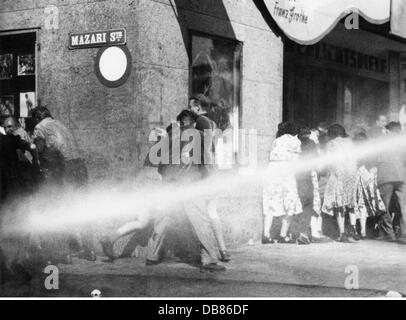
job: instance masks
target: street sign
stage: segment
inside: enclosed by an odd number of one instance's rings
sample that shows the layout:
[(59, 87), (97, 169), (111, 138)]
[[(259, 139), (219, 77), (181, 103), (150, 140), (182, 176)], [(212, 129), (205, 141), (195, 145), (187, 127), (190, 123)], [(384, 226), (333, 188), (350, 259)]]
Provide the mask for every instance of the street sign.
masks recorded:
[(126, 44), (126, 30), (122, 28), (123, 29), (116, 29), (104, 31), (100, 31), (81, 33), (77, 33), (69, 34), (69, 49), (77, 49), (99, 47), (122, 45)]

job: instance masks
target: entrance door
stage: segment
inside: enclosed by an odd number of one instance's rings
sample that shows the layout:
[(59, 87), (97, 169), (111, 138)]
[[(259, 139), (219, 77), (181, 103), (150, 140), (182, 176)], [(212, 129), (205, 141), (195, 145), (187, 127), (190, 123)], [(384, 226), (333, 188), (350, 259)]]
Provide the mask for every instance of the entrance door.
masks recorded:
[(337, 121), (337, 95), (338, 91), (337, 76), (333, 73), (326, 70), (307, 66), (292, 65), (285, 71), (284, 100), (284, 120), (288, 120), (312, 127), (316, 126), (322, 122), (331, 123)]

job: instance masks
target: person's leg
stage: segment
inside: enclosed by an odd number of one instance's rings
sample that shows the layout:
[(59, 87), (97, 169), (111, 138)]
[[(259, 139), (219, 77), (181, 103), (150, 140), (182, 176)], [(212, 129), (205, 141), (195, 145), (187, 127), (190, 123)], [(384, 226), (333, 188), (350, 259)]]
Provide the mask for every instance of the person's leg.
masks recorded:
[(116, 230), (114, 234), (114, 238), (112, 239), (113, 243), (117, 242), (119, 239), (130, 234), (142, 229), (148, 225), (148, 222), (146, 222), (142, 220), (137, 220), (126, 223), (122, 226), (117, 230)]
[(298, 244), (310, 244), (310, 229), (311, 219), (314, 212), (313, 205), (312, 201), (306, 203), (302, 201), (302, 205), (303, 211), (302, 213), (296, 216), (292, 217), (292, 226), (291, 224), (292, 233), (296, 239)]
[[(73, 160), (65, 161), (64, 164), (63, 176), (64, 182), (68, 188), (70, 188), (74, 191), (86, 192), (89, 178), (87, 168), (83, 159), (74, 159)], [(78, 257), (84, 259), (91, 261), (96, 261), (96, 256), (94, 252), (93, 232), (93, 228), (91, 224), (85, 224), (77, 228), (75, 233), (70, 235), (70, 242), (78, 245), (79, 249), (78, 253)]]
[(311, 218), (310, 224), (311, 228), (311, 242), (314, 243), (324, 243), (332, 241), (331, 239), (323, 234), (322, 227), (323, 223), (323, 219), (321, 215), (313, 215)]
[(317, 238), (321, 236), (322, 230), (322, 220), (320, 216), (312, 216), (311, 219), (310, 223), (311, 227), (311, 234), (313, 238)]
[(335, 213), (334, 213), (336, 217), (339, 231), (339, 237), (338, 241), (343, 242), (347, 242), (347, 236), (345, 232), (345, 212), (344, 208), (340, 207), (335, 209)]
[[(201, 246), (201, 262), (203, 267), (210, 266), (215, 266), (218, 262), (219, 253), (216, 240), (211, 225), (211, 220), (207, 212), (207, 201), (204, 199), (191, 199), (183, 203), (183, 207), (199, 241)], [(220, 268), (223, 270), (226, 268), (222, 267)]]
[(314, 213), (313, 204), (314, 203), (307, 203), (303, 205), (303, 211), (299, 219), (299, 232), (307, 236), (309, 236), (311, 229), (311, 220)]
[(353, 208), (346, 208), (346, 212), (348, 213), (349, 221), (349, 233), (352, 238), (357, 241), (361, 239), (360, 238), (356, 230), (356, 216), (355, 212)]
[[(104, 236), (100, 242), (105, 255), (111, 259), (115, 259), (114, 248), (113, 250), (114, 245), (117, 241), (123, 237), (138, 231), (142, 230), (147, 227), (150, 223), (150, 214), (146, 211), (142, 214), (138, 214), (138, 219), (127, 223), (122, 226), (118, 229), (115, 230), (108, 235)], [(125, 255), (129, 253), (125, 252)]]
[(385, 237), (391, 240), (395, 240), (394, 229), (393, 231), (392, 221), (389, 210), (390, 204), (395, 188), (394, 184), (390, 183), (386, 183), (379, 186), (379, 190), (381, 195), (382, 200), (384, 203), (386, 210), (379, 218), (378, 216), (378, 225), (380, 229), (384, 234)]
[(271, 229), (273, 221), (273, 216), (270, 214), (264, 216), (264, 225), (263, 234), (264, 238), (269, 239), (271, 238)]
[(342, 208), (338, 208), (336, 212), (337, 219), (340, 236), (344, 234), (345, 232), (345, 221), (344, 210)]
[(289, 239), (288, 234), (293, 218), (292, 216), (285, 215), (282, 219), (282, 224), (280, 232), (280, 238), (281, 242), (290, 242), (290, 237)]
[(404, 184), (399, 182), (396, 186), (395, 193), (398, 200), (399, 205), (400, 209), (400, 216), (399, 214), (400, 222), (400, 233), (399, 242), (406, 244), (406, 189)]
[(169, 213), (161, 213), (155, 217), (153, 231), (151, 236), (149, 239), (147, 247), (147, 251), (146, 264), (148, 265), (155, 264), (159, 263), (161, 256), (161, 250), (169, 228), (171, 223), (171, 218)]
[(364, 238), (366, 238), (366, 228), (367, 218), (368, 216), (367, 211), (365, 207), (361, 207), (359, 213), (360, 211), (360, 220), (361, 232), (361, 236)]
[(211, 222), (214, 234), (217, 240), (218, 245), (220, 250), (221, 259), (225, 261), (229, 261), (230, 260), (230, 256), (227, 250), (223, 234), (222, 225), (220, 218), (217, 211), (217, 207), (215, 199), (209, 199), (207, 205), (208, 213), (211, 220)]

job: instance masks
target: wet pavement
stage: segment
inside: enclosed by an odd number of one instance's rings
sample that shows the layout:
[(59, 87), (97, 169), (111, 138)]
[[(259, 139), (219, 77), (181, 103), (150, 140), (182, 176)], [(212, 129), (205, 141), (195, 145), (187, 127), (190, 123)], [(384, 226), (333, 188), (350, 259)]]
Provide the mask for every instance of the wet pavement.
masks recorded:
[(76, 259), (72, 265), (59, 265), (59, 290), (47, 290), (44, 286), (45, 274), (37, 275), (30, 284), (20, 285), (11, 282), (4, 286), (0, 295), (5, 296), (89, 297), (94, 288), (100, 290), (104, 297), (382, 297), (389, 291), (396, 291), (406, 295), (406, 247), (398, 244), (368, 240), (355, 243), (336, 243), (314, 244), (307, 246), (300, 246), (293, 244), (248, 245), (231, 251), (233, 260), (225, 265), (228, 271), (217, 273), (201, 272), (196, 265), (177, 261), (173, 259), (167, 260), (156, 266), (146, 266), (143, 257), (121, 259), (114, 262), (106, 262), (104, 257), (99, 257), (95, 263)]

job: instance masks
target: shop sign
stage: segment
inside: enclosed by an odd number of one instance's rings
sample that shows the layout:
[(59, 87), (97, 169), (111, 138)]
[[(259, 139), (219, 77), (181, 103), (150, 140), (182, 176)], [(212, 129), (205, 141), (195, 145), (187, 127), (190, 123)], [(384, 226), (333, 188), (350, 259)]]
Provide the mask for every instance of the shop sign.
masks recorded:
[(69, 48), (72, 49), (90, 48), (97, 47), (113, 46), (122, 45), (126, 44), (126, 29), (113, 29), (115, 30), (100, 31), (81, 33), (75, 33), (69, 35)]
[(286, 46), (286, 51), (306, 56), (316, 59), (330, 62), (352, 68), (379, 73), (388, 73), (388, 61), (387, 57), (378, 57), (353, 50), (325, 43), (322, 41), (314, 45), (308, 46), (303, 46), (292, 42), (292, 43)]
[(354, 12), (359, 14), (371, 23), (377, 24), (381, 24), (389, 21), (390, 15), (390, 0), (291, 0), (264, 0), (268, 10), (275, 21), (285, 34), (290, 39), (298, 43), (308, 45), (316, 43), (329, 33), (342, 18), (349, 14)]

